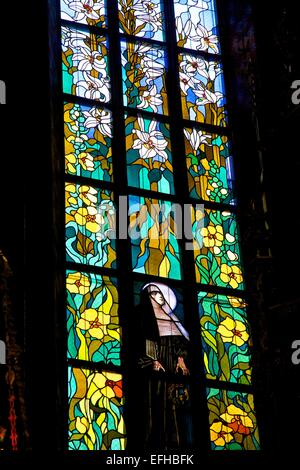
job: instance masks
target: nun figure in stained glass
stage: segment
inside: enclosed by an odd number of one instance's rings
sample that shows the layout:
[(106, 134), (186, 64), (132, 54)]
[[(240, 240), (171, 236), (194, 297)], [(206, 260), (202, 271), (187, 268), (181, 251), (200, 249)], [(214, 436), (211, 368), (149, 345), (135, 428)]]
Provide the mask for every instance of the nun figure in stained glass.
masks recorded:
[(154, 282), (145, 285), (142, 290), (141, 301), (139, 312), (138, 356), (137, 361), (141, 379), (140, 383), (143, 384), (142, 404), (144, 433), (143, 438), (145, 449), (168, 449), (188, 446), (189, 442), (189, 424), (188, 420), (189, 398), (188, 387), (180, 381), (180, 377), (189, 375), (189, 370), (187, 364), (189, 344), (189, 335), (182, 323), (174, 312), (177, 304), (176, 296), (173, 290), (165, 284)]

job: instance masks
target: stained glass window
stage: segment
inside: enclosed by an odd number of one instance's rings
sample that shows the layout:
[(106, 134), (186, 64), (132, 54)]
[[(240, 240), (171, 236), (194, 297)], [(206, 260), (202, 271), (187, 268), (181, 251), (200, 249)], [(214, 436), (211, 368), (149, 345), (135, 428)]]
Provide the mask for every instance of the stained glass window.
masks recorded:
[(192, 211), (192, 216), (194, 240), (194, 252), (196, 275), (196, 280), (203, 284), (214, 285), (220, 287), (229, 287), (233, 289), (242, 289), (244, 286), (243, 268), (242, 270), (239, 242), (239, 236), (237, 222), (235, 214), (227, 211), (222, 211), (206, 209), (204, 212), (196, 209)]
[(211, 447), (214, 450), (259, 450), (260, 447), (256, 416), (254, 409), (254, 402), (253, 395), (250, 394), (211, 388), (207, 390), (207, 400), (209, 412), (209, 419)]
[(113, 178), (112, 173), (112, 152), (111, 148), (112, 130), (112, 115), (110, 111), (104, 108), (73, 103), (65, 103), (65, 111), (64, 115), (65, 129), (65, 168), (67, 174), (92, 178), (98, 180), (111, 181)]
[(226, 101), (225, 96), (224, 81), (222, 67), (219, 61), (205, 59), (199, 56), (183, 53), (179, 55), (179, 70), (183, 118), (223, 127), (227, 125), (227, 115), (225, 105)]
[(168, 108), (166, 82), (166, 55), (164, 49), (141, 42), (137, 43), (133, 43), (121, 41), (123, 88), (124, 98), (124, 104), (130, 107), (137, 108), (152, 112), (168, 114)]
[[(69, 450), (125, 450), (127, 437), (132, 448), (173, 449), (184, 447), (201, 447), (194, 424), (198, 422), (210, 437), (212, 450), (259, 450), (259, 440), (252, 391), (251, 333), (248, 318), (235, 189), (233, 137), (228, 121), (225, 76), (215, 0), (109, 0), (61, 0), (62, 91), (63, 99), (61, 110), (64, 119), (65, 235), (66, 273), (65, 271), (67, 354), (69, 377)], [(207, 399), (209, 421), (199, 406), (200, 388)], [(127, 436), (124, 416), (129, 422)]]
[(102, 102), (108, 102), (110, 99), (110, 83), (108, 66), (107, 43), (105, 36), (99, 36), (92, 33), (87, 33), (83, 28), (82, 30), (77, 27), (68, 27), (66, 26), (62, 28), (62, 40), (63, 82), (63, 92), (81, 97)]
[(88, 185), (82, 185), (67, 183), (66, 186), (66, 252), (68, 261), (96, 266), (111, 267), (115, 264), (116, 259), (114, 233), (115, 235), (115, 208), (112, 193), (106, 190), (100, 190)]
[(224, 135), (212, 134), (206, 131), (196, 128), (184, 129), (185, 142), (186, 160), (188, 171), (189, 194), (193, 198), (219, 203), (232, 204), (234, 200), (233, 186), (234, 176), (230, 145), (228, 137)]
[(164, 26), (162, 4), (162, 0), (118, 0), (119, 9), (120, 31), (135, 36), (158, 40), (162, 40), (163, 38)]
[(198, 297), (202, 342), (203, 358), (205, 366), (205, 371), (207, 379), (214, 379), (244, 384), (251, 384), (250, 345), (250, 333), (246, 313), (246, 305), (243, 299), (235, 297), (203, 292), (199, 292)]
[(134, 196), (129, 196), (129, 215), (130, 219), (129, 226), (132, 248), (132, 257), (133, 271), (140, 273), (150, 274), (164, 278), (181, 279), (181, 265), (179, 244), (177, 239), (178, 235), (178, 227), (176, 221), (176, 209), (171, 202), (166, 201)]
[(130, 186), (148, 190), (157, 191), (167, 194), (174, 194), (174, 187), (172, 157), (170, 140), (169, 125), (158, 121), (154, 119), (148, 119), (141, 116), (136, 117), (127, 117), (125, 122), (127, 166), (128, 182)]
[(120, 351), (121, 347), (119, 318), (118, 315), (118, 296), (117, 283), (116, 279), (96, 274), (72, 271), (67, 271), (66, 283), (67, 291), (67, 318), (68, 340), (68, 357), (70, 358), (95, 362), (102, 362), (106, 364), (120, 365)]
[(69, 367), (69, 449), (74, 450), (124, 450), (126, 441), (125, 434), (125, 428), (123, 412), (124, 400), (122, 388), (122, 375), (112, 372), (96, 372), (86, 369)]
[(62, 19), (76, 22), (93, 26), (105, 26), (106, 20), (106, 8), (105, 6), (106, 0), (61, 0), (61, 17)]
[(217, 21), (215, 0), (200, 1), (196, 0), (174, 0), (176, 23), (176, 29), (178, 46), (211, 53), (219, 53), (220, 49), (219, 38), (217, 28)]

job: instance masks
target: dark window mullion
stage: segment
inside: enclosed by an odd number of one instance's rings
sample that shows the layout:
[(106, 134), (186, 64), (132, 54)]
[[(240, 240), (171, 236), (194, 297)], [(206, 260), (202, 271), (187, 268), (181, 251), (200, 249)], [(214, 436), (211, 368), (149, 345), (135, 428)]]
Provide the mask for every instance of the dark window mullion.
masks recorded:
[[(200, 329), (198, 311), (197, 295), (195, 295), (195, 271), (193, 251), (187, 250), (186, 249), (184, 236), (182, 240), (178, 240), (181, 250), (184, 299), (185, 323), (187, 328), (190, 333), (191, 345), (191, 396), (193, 427), (193, 446), (197, 447), (201, 442), (206, 443), (208, 434), (207, 427), (208, 420), (205, 399), (204, 378), (204, 366), (200, 346)], [(173, 1), (164, 0), (165, 13), (166, 17), (166, 35), (168, 66), (168, 73), (167, 82), (169, 102), (170, 129), (172, 154), (174, 169), (175, 194), (177, 199), (181, 204), (190, 203), (189, 196), (187, 171), (184, 140), (180, 85), (179, 80), (179, 67), (178, 58), (179, 52), (177, 46), (174, 7)]]
[(105, 108), (109, 110), (111, 110), (111, 102), (103, 102), (98, 100), (94, 100), (92, 99), (79, 96), (73, 94), (64, 93), (63, 92), (64, 102), (78, 104), (80, 105), (100, 108)]
[(214, 61), (222, 63), (222, 55), (220, 54), (215, 54), (204, 51), (201, 51), (183, 47), (177, 47), (178, 53), (180, 54), (184, 54), (191, 55), (195, 57), (200, 57), (206, 60), (210, 61)]
[[(112, 148), (113, 164), (114, 194), (117, 203), (118, 197), (128, 195), (126, 158), (125, 135), (125, 121), (123, 99), (122, 64), (121, 61), (121, 39), (119, 29), (119, 23), (118, 0), (109, 0), (109, 7), (107, 8), (108, 24), (108, 49), (110, 70), (111, 88), (111, 108), (113, 115), (113, 131)], [(129, 367), (125, 367), (129, 360), (128, 327), (129, 317), (133, 303), (133, 283), (131, 274), (132, 270), (131, 253), (131, 248), (129, 240), (120, 239), (117, 235), (117, 258), (119, 302), (119, 319), (122, 330), (121, 369), (123, 372), (123, 387), (125, 399), (124, 418), (127, 428), (127, 439), (134, 441), (134, 434), (130, 435), (130, 414), (135, 412), (134, 407), (134, 402), (131, 406), (129, 388), (130, 376)], [(128, 220), (127, 214), (120, 214), (122, 218)], [(117, 221), (117, 234), (120, 227)], [(117, 206), (117, 214), (119, 214), (119, 210)]]
[(120, 37), (122, 41), (124, 41), (134, 43), (144, 43), (150, 46), (151, 46), (162, 49), (165, 45), (165, 43), (166, 42), (153, 39), (147, 38), (141, 36), (137, 36), (131, 35), (124, 33), (120, 33)]

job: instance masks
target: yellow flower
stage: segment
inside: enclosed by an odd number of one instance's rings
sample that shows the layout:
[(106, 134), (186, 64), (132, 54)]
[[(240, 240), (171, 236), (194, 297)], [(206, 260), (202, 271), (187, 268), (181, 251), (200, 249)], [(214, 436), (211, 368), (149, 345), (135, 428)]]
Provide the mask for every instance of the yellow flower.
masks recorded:
[(102, 312), (96, 310), (91, 308), (92, 309), (87, 309), (82, 313), (80, 318), (77, 324), (77, 328), (84, 330), (89, 332), (91, 336), (98, 339), (102, 339), (107, 333), (106, 325), (110, 324), (110, 315), (107, 315)]
[(86, 152), (83, 152), (78, 155), (79, 162), (81, 166), (84, 170), (91, 171), (95, 170), (94, 169), (94, 161), (92, 155)]
[(86, 207), (88, 208), (79, 208), (75, 214), (75, 220), (79, 226), (86, 226), (86, 229), (93, 233), (95, 233), (99, 232), (102, 224), (103, 224), (104, 220), (102, 216), (98, 213), (96, 208), (91, 206)]
[(252, 420), (248, 416), (246, 412), (232, 404), (227, 407), (226, 412), (219, 417), (224, 420), (228, 425), (234, 433), (238, 433), (248, 435), (252, 431), (249, 429), (254, 427)]
[(91, 442), (95, 443), (96, 438), (93, 430), (92, 423), (94, 418), (94, 414), (92, 409), (90, 408), (90, 404), (88, 399), (84, 398), (78, 403), (80, 412), (81, 412), (82, 416), (77, 416), (75, 420), (75, 427), (77, 431), (81, 434), (85, 435)]
[(103, 372), (101, 373), (97, 372), (88, 378), (88, 389), (87, 398), (90, 399), (93, 405), (97, 405), (99, 401), (104, 397), (110, 399), (115, 397), (120, 398), (122, 397), (122, 376), (119, 374), (107, 372)]
[(239, 347), (243, 345), (248, 339), (249, 335), (246, 330), (246, 325), (241, 322), (242, 321), (234, 320), (228, 316), (224, 321), (221, 322), (217, 330), (217, 331), (222, 337), (223, 342), (230, 342)]
[(200, 232), (203, 238), (203, 243), (205, 247), (209, 247), (209, 248), (222, 246), (222, 243), (224, 239), (224, 235), (222, 226), (218, 225), (214, 226), (209, 226), (206, 228), (202, 228)]
[(215, 443), (216, 446), (224, 447), (226, 443), (228, 443), (232, 441), (233, 440), (232, 429), (223, 424), (220, 420), (219, 422), (215, 422), (211, 425), (210, 430), (210, 435), (211, 441)]
[(87, 205), (90, 206), (92, 203), (93, 205), (97, 204), (97, 196), (96, 196), (98, 191), (92, 187), (84, 185), (79, 187), (79, 196), (82, 201)]
[(81, 417), (77, 416), (76, 418), (75, 425), (77, 431), (81, 434), (86, 434), (90, 426), (90, 424), (85, 416)]
[(248, 305), (246, 303), (243, 299), (235, 297), (229, 296), (228, 295), (228, 300), (233, 308), (244, 308)]
[(77, 198), (72, 195), (71, 197), (71, 194), (76, 194), (76, 185), (74, 184), (66, 184), (65, 188), (66, 194), (66, 207), (70, 206), (68, 205), (73, 205), (77, 206)]
[(243, 278), (241, 270), (236, 266), (229, 266), (225, 264), (221, 264), (221, 272), (220, 277), (223, 282), (230, 285), (231, 287), (236, 289), (240, 283), (241, 284), (243, 282)]
[(74, 166), (74, 165), (76, 162), (76, 158), (74, 154), (72, 153), (71, 153), (65, 156), (65, 168), (66, 172), (71, 173), (76, 173), (76, 169)]
[(77, 273), (72, 273), (68, 274), (66, 281), (67, 289), (70, 293), (79, 294), (83, 295), (87, 292), (89, 291), (90, 283), (89, 278), (81, 273), (79, 272), (75, 272)]

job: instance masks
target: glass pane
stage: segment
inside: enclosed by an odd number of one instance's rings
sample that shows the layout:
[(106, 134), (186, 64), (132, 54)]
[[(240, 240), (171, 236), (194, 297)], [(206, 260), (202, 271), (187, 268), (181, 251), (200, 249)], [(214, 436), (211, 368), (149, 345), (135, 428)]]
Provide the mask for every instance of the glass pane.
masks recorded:
[(186, 380), (180, 381), (183, 376), (187, 379), (190, 368), (190, 341), (188, 328), (184, 312), (182, 290), (163, 282), (134, 282), (135, 307), (130, 318), (129, 330), (134, 346), (134, 363), (137, 380), (140, 386), (132, 398), (139, 412), (137, 418), (144, 426), (139, 426), (141, 435), (139, 437), (146, 447), (165, 448), (182, 448), (192, 444), (192, 416), (190, 390)]
[(176, 220), (177, 208), (171, 202), (135, 196), (129, 196), (130, 233), (132, 254), (133, 271), (143, 273), (154, 275), (166, 278), (181, 279), (181, 265), (178, 241), (178, 233), (179, 225)]
[(199, 0), (174, 0), (176, 23), (176, 27), (178, 46), (211, 53), (219, 53), (220, 48), (217, 27), (217, 17), (215, 4), (215, 0), (209, 0), (205, 1)]
[(218, 126), (227, 126), (227, 113), (224, 106), (226, 102), (225, 97), (224, 79), (220, 62), (210, 60), (206, 60), (201, 57), (188, 54), (179, 54), (179, 72), (183, 117), (190, 120)]
[(234, 174), (229, 142), (228, 137), (215, 134), (211, 134), (195, 128), (184, 128), (186, 158), (188, 173), (188, 181), (190, 196), (194, 198), (221, 203), (234, 204), (233, 186)]
[(251, 384), (250, 347), (250, 334), (249, 327), (246, 317), (246, 304), (242, 299), (235, 297), (202, 292), (199, 292), (198, 296), (200, 320), (202, 340), (202, 348), (206, 377), (209, 379), (214, 379), (249, 385)]
[(156, 113), (168, 114), (166, 83), (166, 55), (164, 49), (149, 45), (145, 43), (137, 43), (137, 44), (121, 41), (122, 63), (123, 88), (124, 100), (124, 105)]
[(66, 260), (72, 262), (104, 267), (115, 267), (116, 254), (115, 249), (115, 209), (112, 192), (107, 190), (102, 190), (86, 185), (70, 184), (66, 183)]
[(105, 0), (61, 0), (61, 18), (63, 19), (93, 26), (105, 26), (106, 20), (106, 13)]
[(260, 450), (259, 436), (256, 417), (254, 409), (253, 395), (245, 393), (214, 389), (215, 388), (207, 389), (207, 394), (209, 414), (210, 437), (212, 450)]
[(192, 229), (194, 240), (194, 252), (196, 275), (197, 282), (204, 284), (214, 285), (220, 287), (226, 287), (234, 289), (244, 289), (243, 275), (240, 256), (240, 246), (238, 228), (235, 214), (225, 211), (211, 210), (207, 209), (204, 211), (196, 208), (192, 210)]
[(110, 83), (108, 66), (107, 45), (106, 37), (88, 33), (76, 28), (62, 27), (62, 52), (63, 84), (63, 92), (85, 98), (107, 103), (110, 99)]
[(103, 108), (94, 107), (71, 103), (65, 103), (64, 110), (65, 161), (65, 170), (68, 174), (92, 178), (97, 180), (112, 181), (113, 177), (111, 141), (112, 141), (112, 115), (110, 111)]
[(163, 23), (163, 17), (161, 0), (118, 0), (119, 8), (120, 32), (132, 35), (159, 40), (163, 40), (163, 34), (164, 30)]
[(173, 170), (169, 130), (169, 125), (159, 122), (154, 119), (149, 119), (139, 116), (138, 118), (134, 117), (127, 117), (125, 121), (126, 147), (128, 185), (143, 189), (161, 192), (167, 194), (174, 194)]
[(126, 445), (126, 434), (123, 412), (124, 400), (122, 390), (122, 375), (110, 372), (95, 372), (85, 369), (73, 368), (69, 368), (69, 450), (124, 450)]
[(97, 362), (102, 362), (106, 364), (120, 365), (120, 330), (118, 312), (118, 298), (117, 283), (116, 279), (96, 274), (73, 271), (67, 271), (66, 285), (67, 291), (67, 318), (68, 340), (68, 358)]

